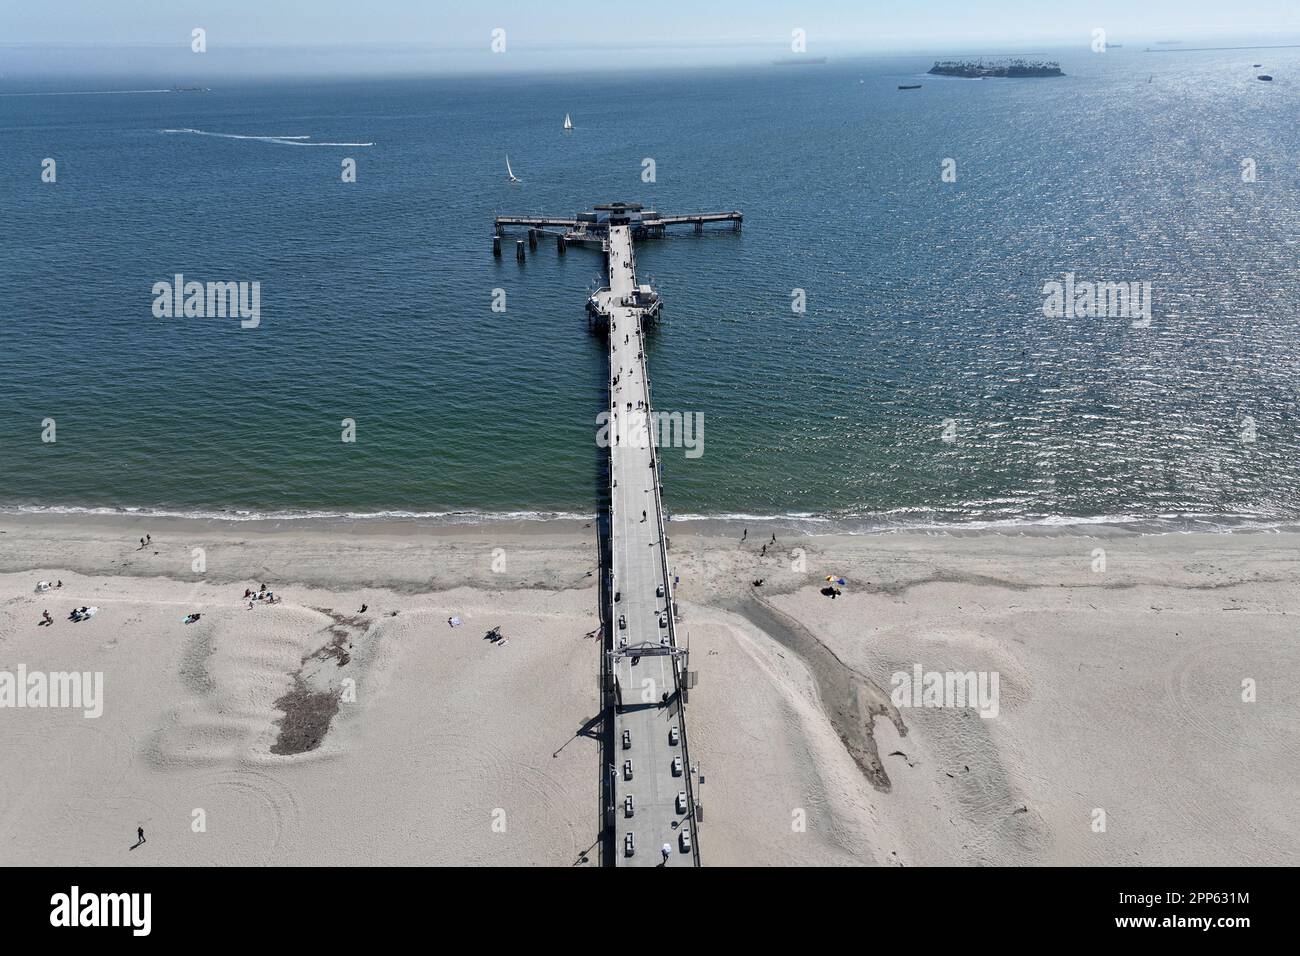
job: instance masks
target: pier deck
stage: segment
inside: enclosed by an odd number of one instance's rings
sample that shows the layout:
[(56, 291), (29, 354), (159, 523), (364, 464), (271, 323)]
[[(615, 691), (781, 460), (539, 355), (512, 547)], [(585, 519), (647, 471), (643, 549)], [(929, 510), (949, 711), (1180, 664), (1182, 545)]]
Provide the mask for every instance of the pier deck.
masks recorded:
[[(660, 469), (646, 358), (646, 328), (659, 318), (662, 302), (651, 286), (637, 284), (634, 241), (661, 235), (668, 226), (694, 224), (697, 234), (707, 223), (730, 222), (738, 233), (743, 219), (740, 211), (663, 216), (636, 203), (601, 204), (571, 219), (535, 216), (496, 216), (492, 253), (499, 258), (505, 228), (527, 227), (529, 248), (535, 249), (538, 234), (558, 227), (557, 253), (563, 255), (568, 245), (599, 248), (605, 255), (609, 282), (588, 298), (589, 326), (608, 336), (608, 508), (601, 517), (602, 617), (601, 841), (603, 864), (619, 866), (700, 866), (697, 826), (704, 818), (698, 799), (699, 771), (691, 762), (684, 708), (695, 675), (688, 668), (688, 647), (679, 640), (660, 483)], [(523, 240), (516, 241), (516, 258), (522, 265), (528, 257)]]
[(523, 228), (541, 230), (563, 230), (565, 234), (583, 237), (594, 234), (605, 237), (610, 223), (627, 221), (632, 239), (663, 235), (668, 227), (694, 225), (698, 232), (706, 225), (728, 223), (737, 231), (743, 226), (743, 214), (738, 211), (714, 212), (664, 216), (656, 212), (625, 204), (612, 204), (569, 219), (543, 216), (496, 216), (494, 220), (495, 233), (499, 236), (508, 228)]
[[(612, 588), (619, 599), (612, 604), (613, 676), (617, 684), (614, 712), (614, 753), (617, 776), (614, 788), (615, 865), (656, 866), (663, 864), (662, 845), (671, 847), (666, 866), (698, 865), (698, 849), (693, 818), (695, 801), (685, 735), (681, 688), (683, 677), (678, 650), (655, 449), (641, 307), (620, 304), (637, 289), (634, 250), (629, 226), (611, 226), (607, 245), (609, 288), (598, 293), (598, 307), (609, 314), (611, 513)], [(625, 835), (631, 832), (635, 842), (635, 854), (626, 856)], [(681, 843), (681, 831), (689, 831), (689, 849)], [(632, 816), (626, 816), (626, 797), (633, 800)], [(625, 764), (632, 761), (632, 779), (626, 779)], [(676, 728), (676, 744), (670, 743), (670, 728)], [(680, 812), (677, 794), (686, 793)], [(626, 731), (630, 745), (623, 746)]]

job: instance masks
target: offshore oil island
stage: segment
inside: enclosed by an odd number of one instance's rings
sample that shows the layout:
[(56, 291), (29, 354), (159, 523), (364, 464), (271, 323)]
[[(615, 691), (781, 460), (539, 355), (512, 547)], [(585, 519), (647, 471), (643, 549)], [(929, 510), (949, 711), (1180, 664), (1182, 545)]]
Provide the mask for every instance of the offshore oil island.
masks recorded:
[(1041, 61), (1027, 61), (1019, 59), (989, 61), (981, 60), (939, 61), (929, 70), (929, 74), (967, 78), (992, 78), (1056, 77), (1064, 76), (1057, 62)]

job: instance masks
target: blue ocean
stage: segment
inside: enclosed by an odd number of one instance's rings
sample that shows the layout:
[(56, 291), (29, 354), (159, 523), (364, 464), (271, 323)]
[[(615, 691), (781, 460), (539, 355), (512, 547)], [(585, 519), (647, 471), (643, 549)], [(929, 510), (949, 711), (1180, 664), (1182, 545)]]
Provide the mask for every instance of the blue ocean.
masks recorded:
[[(587, 330), (583, 303), (602, 275), (599, 253), (542, 242), (523, 264), (490, 254), (496, 214), (571, 216), (600, 202), (638, 202), (666, 214), (742, 210), (744, 229), (683, 230), (638, 247), (638, 269), (666, 302), (648, 348), (656, 407), (703, 417), (703, 455), (663, 449), (665, 503), (676, 516), (782, 515), (879, 528), (1133, 521), (1174, 526), (1279, 524), (1299, 519), (1300, 431), (1300, 50), (1147, 53), (1126, 49), (1058, 52), (1064, 78), (971, 80), (925, 76), (935, 56), (606, 75), (232, 82), (194, 91), (124, 92), (158, 86), (68, 78), (26, 87), (0, 82), (0, 335), (0, 507), (28, 509), (142, 509), (186, 515), (592, 514), (601, 478), (595, 419), (605, 400), (604, 345)], [(155, 316), (155, 283), (184, 280), (259, 283), (259, 325), (245, 329), (237, 317)], [(1048, 315), (1046, 285), (1132, 282), (1150, 289), (1147, 315), (1076, 309)], [(1255, 79), (1263, 57), (1274, 82)]]

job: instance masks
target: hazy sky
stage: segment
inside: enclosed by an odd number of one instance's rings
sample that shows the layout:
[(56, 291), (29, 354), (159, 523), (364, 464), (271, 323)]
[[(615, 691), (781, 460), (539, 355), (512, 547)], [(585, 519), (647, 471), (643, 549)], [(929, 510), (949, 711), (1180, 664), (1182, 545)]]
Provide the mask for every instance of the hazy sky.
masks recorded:
[[(1104, 27), (1113, 42), (1146, 42), (1163, 39), (1195, 41), (1236, 36), (1279, 37), (1300, 35), (1300, 0), (807, 0), (499, 0), (113, 0), (5, 0), (0, 5), (0, 45), (51, 44), (92, 48), (148, 44), (187, 52), (192, 28), (206, 28), (210, 53), (236, 46), (293, 46), (348, 45), (356, 52), (364, 45), (417, 44), (432, 49), (487, 53), (492, 29), (505, 28), (509, 51), (528, 55), (561, 48), (661, 46), (762, 48), (764, 57), (788, 54), (792, 29), (806, 30), (808, 54), (1024, 45), (1028, 43), (1075, 43), (1086, 47), (1093, 28)], [(10, 54), (10, 70), (35, 62)]]

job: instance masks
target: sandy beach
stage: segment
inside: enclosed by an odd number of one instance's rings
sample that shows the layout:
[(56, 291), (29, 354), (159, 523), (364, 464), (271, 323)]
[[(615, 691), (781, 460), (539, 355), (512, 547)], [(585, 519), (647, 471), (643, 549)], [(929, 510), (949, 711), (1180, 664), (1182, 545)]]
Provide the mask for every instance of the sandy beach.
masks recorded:
[[(1126, 535), (1122, 533), (809, 535), (782, 529), (682, 521), (669, 527), (682, 624), (698, 679), (686, 711), (705, 817), (697, 832), (705, 865), (1168, 864), (1300, 864), (1300, 748), (1293, 728), (1300, 709), (1300, 536), (1284, 533)], [(344, 864), (595, 865), (599, 806), (596, 557), (595, 526), (586, 522), (230, 522), (126, 516), (0, 515), (0, 671), (103, 673), (103, 714), (87, 718), (79, 708), (0, 707), (0, 865)], [(894, 674), (922, 671), (997, 674), (996, 715), (968, 706), (897, 706)], [(273, 604), (242, 597), (265, 582), (279, 599)], [(845, 579), (837, 598), (822, 594), (827, 574)], [(100, 609), (89, 621), (67, 619), (81, 605)], [(484, 639), (498, 625), (508, 639), (502, 646)], [(37, 581), (62, 581), (62, 588), (37, 594)]]

